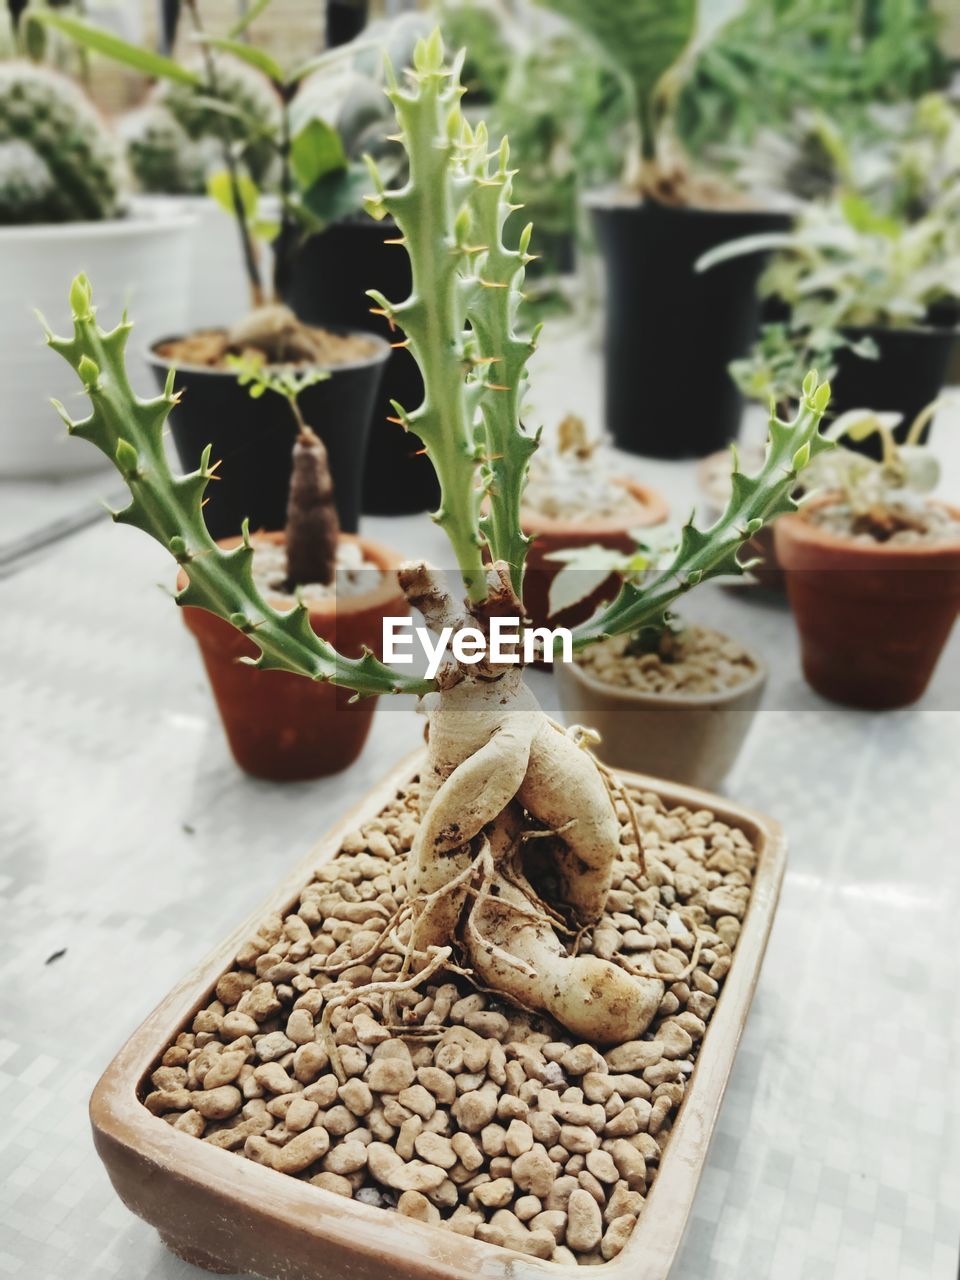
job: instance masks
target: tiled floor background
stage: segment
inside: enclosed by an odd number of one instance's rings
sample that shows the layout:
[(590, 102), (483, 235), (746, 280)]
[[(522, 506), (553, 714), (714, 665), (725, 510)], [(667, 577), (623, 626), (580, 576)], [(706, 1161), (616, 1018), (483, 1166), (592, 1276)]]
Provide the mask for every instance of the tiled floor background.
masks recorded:
[[(163, 554), (136, 532), (99, 523), (7, 568), (0, 585), (0, 650), (4, 654), (0, 761), (0, 1275), (43, 1280), (168, 1280), (200, 1274), (174, 1259), (113, 1194), (90, 1141), (85, 1104), (98, 1075), (120, 1043), (179, 977), (261, 899), (286, 866), (419, 739), (423, 722), (396, 701), (378, 710), (375, 733), (352, 771), (321, 782), (279, 788), (243, 777), (228, 758), (193, 644), (156, 583), (172, 580)], [(810, 694), (799, 677), (792, 621), (784, 608), (721, 590), (704, 593), (695, 610), (752, 639), (774, 669), (766, 701), (727, 791), (780, 819), (791, 838), (790, 868), (761, 981), (673, 1280), (956, 1280), (960, 1239), (960, 981), (957, 938), (960, 884), (956, 823), (960, 745), (960, 635), (955, 637), (927, 698), (914, 709), (876, 717), (832, 707)], [(0, 542), (88, 503), (90, 480), (63, 489), (0, 487)], [(542, 354), (541, 408), (549, 421), (571, 403), (563, 373), (576, 366), (578, 407), (595, 410), (595, 359), (570, 339)], [(403, 550), (440, 550), (433, 527), (417, 519), (367, 521), (366, 532)], [(663, 489), (683, 515), (693, 494), (690, 467), (626, 463)], [(946, 492), (960, 495), (960, 415), (953, 413), (937, 429), (949, 462)], [(549, 677), (534, 677), (549, 701)]]

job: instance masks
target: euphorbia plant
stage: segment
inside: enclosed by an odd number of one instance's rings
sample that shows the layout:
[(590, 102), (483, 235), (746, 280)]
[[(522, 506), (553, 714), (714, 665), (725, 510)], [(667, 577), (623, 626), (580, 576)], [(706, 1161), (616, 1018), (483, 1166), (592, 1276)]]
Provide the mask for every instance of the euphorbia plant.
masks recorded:
[[(250, 636), (261, 652), (256, 664), (347, 687), (359, 696), (406, 692), (423, 698), (429, 721), (429, 745), (420, 783), (420, 823), (410, 858), (407, 900), (400, 911), (408, 927), (407, 955), (398, 983), (447, 965), (524, 1007), (547, 1012), (577, 1035), (603, 1044), (642, 1034), (658, 1007), (665, 985), (597, 957), (571, 954), (561, 937), (597, 919), (607, 898), (620, 830), (615, 801), (624, 788), (584, 750), (580, 733), (566, 732), (541, 711), (517, 663), (446, 664), (432, 681), (394, 670), (371, 656), (347, 660), (311, 631), (303, 604), (279, 613), (254, 588), (249, 539), (233, 551), (221, 552), (204, 528), (201, 506), (212, 468), (208, 456), (195, 474), (175, 479), (165, 461), (161, 433), (175, 396), (142, 401), (131, 390), (122, 360), (130, 324), (105, 332), (96, 323), (88, 281), (80, 276), (71, 288), (75, 335), (47, 340), (76, 370), (93, 405), (89, 417), (67, 425), (113, 460), (130, 488), (131, 503), (114, 518), (145, 530), (169, 550), (190, 578), (178, 601), (213, 611)], [(421, 437), (439, 477), (443, 497), (434, 518), (449, 537), (462, 581), (463, 599), (425, 562), (409, 563), (400, 574), (405, 594), (432, 628), (470, 626), (484, 631), (496, 615), (521, 616), (526, 542), (520, 526), (520, 501), (529, 458), (536, 445), (519, 420), (526, 363), (534, 345), (514, 329), (531, 231), (504, 239), (513, 212), (507, 144), (491, 156), (483, 126), (471, 131), (460, 113), (459, 63), (447, 67), (437, 34), (417, 46), (412, 72), (388, 88), (409, 160), (409, 181), (372, 198), (374, 213), (393, 216), (410, 257), (414, 287), (402, 301), (371, 295), (405, 337), (424, 377), (425, 397), (415, 409), (396, 406), (397, 417)], [(767, 459), (756, 476), (735, 475), (730, 506), (722, 519), (706, 533), (688, 524), (671, 564), (644, 584), (628, 584), (612, 605), (575, 635), (578, 646), (661, 619), (677, 597), (716, 572), (740, 573), (737, 549), (769, 517), (789, 509), (798, 471), (826, 446), (817, 429), (830, 391), (811, 376), (793, 422), (772, 421)], [(530, 880), (524, 861), (526, 818), (537, 831), (550, 831), (547, 880)]]

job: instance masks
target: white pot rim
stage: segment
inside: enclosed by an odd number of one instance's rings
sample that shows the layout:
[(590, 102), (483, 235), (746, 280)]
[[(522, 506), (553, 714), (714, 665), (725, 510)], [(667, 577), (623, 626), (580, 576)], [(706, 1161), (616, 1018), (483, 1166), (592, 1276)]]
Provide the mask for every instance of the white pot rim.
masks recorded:
[(53, 240), (97, 240), (107, 238), (117, 239), (141, 235), (148, 230), (188, 230), (196, 224), (196, 214), (183, 210), (158, 210), (153, 211), (135, 210), (127, 216), (112, 219), (0, 226), (0, 241), (14, 241), (43, 242)]
[(766, 683), (769, 673), (767, 665), (752, 648), (742, 647), (756, 667), (753, 675), (733, 686), (710, 693), (693, 694), (652, 692), (608, 683), (600, 680), (585, 670), (577, 662), (554, 664), (561, 669), (563, 675), (580, 682), (589, 689), (610, 698), (619, 698), (629, 704), (664, 707), (691, 708), (724, 705), (737, 701)]

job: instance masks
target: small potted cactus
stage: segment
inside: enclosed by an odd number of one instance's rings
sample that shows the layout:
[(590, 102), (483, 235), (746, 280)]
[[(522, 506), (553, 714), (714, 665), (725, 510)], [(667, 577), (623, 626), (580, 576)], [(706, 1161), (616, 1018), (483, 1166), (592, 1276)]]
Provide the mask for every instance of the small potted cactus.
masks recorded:
[(586, 620), (603, 601), (612, 599), (620, 586), (616, 574), (610, 574), (606, 581), (594, 587), (586, 597), (553, 612), (550, 599), (551, 586), (560, 569), (557, 553), (596, 545), (626, 555), (634, 549), (634, 531), (663, 523), (668, 517), (667, 501), (654, 489), (625, 476), (611, 474), (611, 461), (601, 439), (590, 435), (582, 418), (570, 413), (560, 423), (555, 434), (546, 441), (541, 434), (540, 446), (533, 456), (521, 511), (521, 528), (530, 541), (525, 570), (525, 605), (532, 624), (573, 626)]
[[(283, 525), (290, 477), (292, 422), (267, 398), (251, 400), (237, 385), (229, 363), (234, 356), (259, 355), (269, 364), (326, 370), (332, 377), (311, 381), (304, 391), (303, 410), (327, 445), (341, 524), (349, 532), (358, 528), (367, 440), (379, 385), (391, 347), (375, 333), (321, 328), (303, 322), (282, 300), (305, 214), (297, 184), (339, 165), (340, 145), (333, 131), (318, 118), (296, 119), (292, 104), (302, 81), (345, 55), (337, 49), (287, 68), (236, 36), (213, 36), (203, 29), (196, 0), (186, 3), (202, 53), (198, 69), (134, 46), (84, 21), (58, 13), (44, 13), (37, 18), (81, 44), (176, 87), (170, 94), (189, 121), (212, 120), (218, 136), (221, 171), (208, 177), (208, 188), (233, 217), (249, 293), (248, 304), (240, 314), (221, 314), (220, 327), (190, 332), (172, 330), (153, 343), (149, 357), (159, 387), (175, 368), (175, 387), (187, 393), (171, 417), (171, 433), (184, 470), (196, 469), (208, 442), (221, 460), (220, 483), (210, 493), (204, 514), (213, 537), (238, 536), (244, 517), (256, 528), (277, 529)], [(258, 109), (256, 99), (229, 93), (233, 59), (256, 70), (274, 108), (271, 114)], [(266, 215), (248, 154), (260, 174), (275, 175), (280, 214), (275, 222)], [(259, 244), (271, 243), (272, 281), (267, 284)]]
[[(404, 615), (408, 610), (396, 578), (400, 557), (366, 538), (341, 533), (325, 446), (303, 418), (297, 399), (310, 384), (328, 374), (268, 368), (251, 357), (233, 362), (240, 382), (255, 399), (268, 392), (280, 396), (289, 406), (296, 429), (285, 529), (250, 535), (252, 580), (275, 609), (306, 608), (311, 630), (349, 657), (382, 649), (382, 617)], [(323, 776), (347, 768), (360, 754), (371, 726), (376, 699), (354, 700), (347, 691), (321, 681), (307, 686), (290, 672), (255, 669), (256, 645), (228, 621), (203, 608), (186, 605), (183, 618), (198, 642), (231, 751), (239, 766), (255, 776), (275, 781), (295, 781)], [(230, 552), (243, 544), (243, 536), (220, 540), (219, 547)], [(178, 589), (188, 589), (188, 575), (181, 569)]]
[(786, 575), (787, 591), (800, 636), (804, 675), (812, 687), (829, 700), (868, 709), (887, 709), (917, 702), (927, 687), (960, 608), (960, 509), (930, 499), (940, 471), (931, 449), (919, 443), (936, 406), (930, 405), (908, 427), (902, 444), (895, 439), (901, 415), (853, 410), (837, 419), (828, 433), (838, 441), (878, 437), (883, 448), (880, 462), (844, 447), (818, 461), (811, 480), (823, 492), (795, 513), (776, 521), (776, 553)]
[[(0, 62), (0, 280), (0, 371), (7, 399), (0, 432), (0, 476), (52, 476), (90, 468), (90, 454), (51, 434), (42, 389), (50, 383), (44, 372), (43, 353), (31, 337), (26, 298), (34, 301), (53, 317), (64, 318), (62, 279), (84, 268), (98, 276), (106, 303), (114, 308), (129, 303), (137, 308), (146, 338), (157, 337), (184, 322), (191, 220), (187, 217), (134, 214), (127, 206), (124, 170), (116, 139), (80, 86), (61, 73), (22, 58)], [(70, 384), (65, 379), (58, 390), (66, 396)]]
[[(763, 263), (753, 258), (728, 262), (721, 276), (699, 276), (693, 264), (705, 251), (734, 237), (787, 228), (791, 218), (783, 211), (755, 207), (747, 196), (716, 175), (696, 173), (677, 143), (672, 116), (693, 50), (704, 47), (723, 7), (692, 3), (687, 0), (545, 0), (592, 38), (622, 81), (631, 110), (622, 181), (617, 188), (587, 197), (606, 268), (605, 421), (619, 447), (646, 455), (674, 458), (705, 455), (737, 436), (743, 403), (726, 370), (730, 361), (744, 355), (755, 333), (760, 311), (754, 289)], [(690, 376), (691, 352), (696, 352), (696, 377)], [(646, 388), (641, 401), (635, 395), (638, 381)]]
[[(443, 492), (437, 518), (459, 566), (456, 587), (422, 560), (402, 566), (404, 596), (435, 635), (459, 638), (433, 675), (341, 653), (309, 627), (304, 603), (279, 612), (256, 586), (249, 540), (228, 551), (212, 541), (199, 514), (211, 468), (174, 479), (163, 456), (163, 426), (175, 399), (172, 382), (152, 401), (135, 396), (122, 365), (130, 324), (101, 329), (85, 278), (72, 285), (73, 336), (47, 339), (80, 377), (92, 411), (68, 427), (115, 462), (131, 493), (117, 519), (149, 533), (175, 557), (187, 579), (179, 603), (205, 608), (244, 633), (259, 651), (258, 665), (367, 695), (420, 694), (430, 729), (424, 755), (389, 778), (364, 807), (276, 895), (256, 940), (233, 939), (147, 1022), (109, 1069), (90, 1104), (96, 1142), (120, 1194), (180, 1255), (224, 1272), (310, 1276), (320, 1255), (340, 1274), (367, 1274), (391, 1257), (399, 1274), (508, 1276), (530, 1256), (563, 1264), (660, 1257), (663, 1276), (676, 1248), (762, 954), (782, 869), (782, 841), (769, 821), (706, 795), (611, 771), (590, 754), (582, 730), (565, 730), (539, 708), (512, 643), (498, 656), (492, 642), (505, 618), (522, 629), (526, 539), (519, 520), (525, 475), (537, 441), (522, 428), (520, 411), (532, 341), (514, 330), (532, 231), (513, 233), (508, 145), (491, 152), (485, 128), (464, 121), (459, 76), (436, 35), (417, 45), (412, 72), (387, 84), (411, 167), (407, 184), (378, 190), (371, 209), (395, 219), (410, 253), (413, 287), (407, 299), (374, 299), (405, 333), (424, 380), (424, 401), (397, 413), (424, 441)], [(818, 431), (828, 389), (807, 382), (797, 417), (772, 424), (769, 457), (756, 477), (738, 475), (729, 517), (707, 533), (689, 527), (668, 567), (641, 584), (627, 583), (610, 608), (575, 633), (578, 648), (657, 620), (690, 586), (720, 568), (739, 572), (738, 549), (768, 515), (788, 508), (798, 469), (825, 446)], [(479, 1133), (499, 1113), (512, 1129), (502, 1148), (484, 1151)], [(554, 1184), (567, 1209), (545, 1220), (543, 1204)]]

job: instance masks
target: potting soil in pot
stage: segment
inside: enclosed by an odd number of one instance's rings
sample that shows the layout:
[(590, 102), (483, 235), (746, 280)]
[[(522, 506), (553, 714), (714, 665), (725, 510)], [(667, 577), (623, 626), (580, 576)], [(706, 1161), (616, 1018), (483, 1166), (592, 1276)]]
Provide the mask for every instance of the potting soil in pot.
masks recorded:
[(960, 541), (960, 522), (944, 508), (922, 502), (889, 502), (865, 512), (856, 511), (844, 501), (820, 505), (807, 510), (806, 517), (812, 524), (838, 536), (865, 543), (878, 542), (897, 546)]
[[(214, 368), (227, 368), (227, 354), (263, 358), (259, 348), (231, 341), (227, 331), (222, 329), (210, 329), (158, 344), (154, 349), (157, 355), (178, 365)], [(360, 334), (339, 334), (308, 326), (300, 326), (297, 337), (307, 343), (302, 350), (285, 362), (293, 364), (316, 364), (325, 367), (341, 365), (369, 359), (377, 349), (376, 344)]]
[(406, 858), (418, 827), (417, 784), (396, 796), (379, 817), (346, 836), (338, 856), (319, 868), (291, 914), (267, 918), (216, 985), (215, 997), (167, 1049), (143, 1099), (148, 1110), (185, 1133), (332, 1192), (549, 1260), (596, 1263), (618, 1255), (641, 1213), (736, 946), (758, 856), (744, 832), (716, 820), (708, 810), (668, 809), (653, 792), (633, 793), (646, 870), (638, 858), (633, 822), (620, 800), (621, 846), (605, 916), (579, 939), (579, 948), (665, 981), (659, 1012), (645, 1038), (600, 1051), (574, 1040), (550, 1020), (524, 1012), (474, 988), (468, 977), (439, 973), (391, 996), (366, 985), (394, 981), (403, 962)]
[(606, 684), (654, 693), (702, 695), (722, 692), (735, 687), (756, 675), (758, 669), (754, 657), (735, 640), (712, 629), (693, 624), (678, 634), (665, 633), (665, 645), (657, 652), (630, 653), (631, 636), (617, 636), (590, 647), (577, 657), (577, 662), (589, 675)]
[[(360, 543), (342, 540), (337, 544), (334, 581), (328, 584), (310, 582), (298, 584), (298, 594), (308, 602), (335, 597), (356, 597), (376, 589), (383, 580), (383, 572), (377, 564), (365, 558)], [(253, 538), (253, 579), (261, 594), (287, 597), (292, 608), (296, 597), (287, 588), (287, 563), (285, 546)]]

